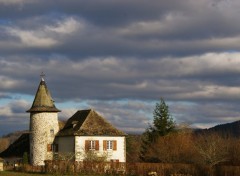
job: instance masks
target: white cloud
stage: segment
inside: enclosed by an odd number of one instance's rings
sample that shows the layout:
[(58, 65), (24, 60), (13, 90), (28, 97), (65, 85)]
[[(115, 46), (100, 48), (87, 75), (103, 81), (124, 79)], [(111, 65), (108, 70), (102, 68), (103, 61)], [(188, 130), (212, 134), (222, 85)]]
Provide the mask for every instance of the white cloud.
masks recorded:
[[(16, 119), (21, 120), (17, 118), (22, 117), (24, 117), (26, 114), (26, 110), (30, 107), (30, 103), (27, 101), (22, 99), (20, 100), (14, 100), (11, 102), (5, 105), (1, 105), (0, 112), (0, 116), (7, 117), (9, 117), (5, 120), (7, 121), (8, 120), (12, 121), (13, 120), (18, 120)], [(24, 121), (23, 123), (25, 123)]]
[(1, 107), (0, 114), (1, 116), (5, 115), (3, 116), (8, 116), (12, 115), (12, 113), (10, 107), (6, 106), (2, 106), (4, 107)]
[(21, 84), (21, 81), (14, 79), (13, 79), (9, 77), (4, 76), (0, 76), (0, 87), (3, 89), (10, 89), (16, 87), (20, 84)]
[[(175, 34), (180, 31), (179, 30), (183, 30), (183, 28), (187, 28), (188, 22), (192, 17), (188, 16), (184, 16), (183, 13), (179, 13), (175, 12), (173, 13), (169, 13), (165, 15), (163, 19), (160, 19), (152, 21), (143, 21), (132, 23), (128, 26), (118, 30), (117, 32), (122, 35), (131, 36), (140, 35), (138, 36), (152, 35), (156, 36), (160, 35), (162, 36), (170, 34)], [(177, 27), (178, 29), (177, 31), (176, 29)]]
[(28, 3), (32, 3), (37, 1), (35, 0), (0, 0), (0, 4), (3, 3), (1, 4), (8, 5), (19, 4)]
[[(57, 45), (64, 44), (65, 40), (67, 40), (70, 34), (74, 35), (73, 34), (77, 32), (79, 33), (85, 30), (85, 24), (83, 21), (79, 21), (75, 19), (72, 17), (67, 17), (62, 20), (58, 20), (54, 21), (51, 25), (47, 24), (43, 24), (43, 25), (38, 27), (38, 28), (32, 24), (34, 26), (29, 26), (28, 28), (28, 29), (21, 27), (15, 26), (1, 27), (6, 34), (7, 35), (12, 38), (16, 38), (14, 43), (9, 43), (13, 40), (6, 41), (4, 42), (10, 44), (14, 47), (19, 48), (43, 48), (56, 47)], [(42, 21), (42, 19), (40, 18), (36, 18), (36, 23)], [(25, 21), (28, 25), (30, 20)], [(24, 25), (24, 21), (20, 23)], [(16, 41), (17, 38), (20, 42)], [(33, 19), (32, 19), (33, 22), (35, 20)]]
[(44, 35), (41, 31), (32, 31), (24, 30), (13, 28), (8, 28), (7, 30), (10, 35), (19, 38), (22, 44), (26, 47), (41, 47), (46, 48), (51, 47), (59, 43), (58, 42), (58, 41), (49, 37)]
[(49, 26), (48, 24), (45, 28), (46, 31), (51, 31), (62, 34), (70, 34), (79, 30), (85, 29), (84, 28), (85, 26), (83, 22), (81, 23), (76, 20), (72, 17), (68, 17), (70, 18), (67, 18), (61, 21), (58, 21), (55, 25)]

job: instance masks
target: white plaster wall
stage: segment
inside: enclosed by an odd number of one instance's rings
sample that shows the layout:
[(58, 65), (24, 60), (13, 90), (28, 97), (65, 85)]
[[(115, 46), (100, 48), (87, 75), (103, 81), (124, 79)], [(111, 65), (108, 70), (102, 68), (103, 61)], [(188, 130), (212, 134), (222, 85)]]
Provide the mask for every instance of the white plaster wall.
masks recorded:
[[(99, 156), (107, 154), (108, 158), (106, 159), (109, 161), (112, 159), (116, 159), (120, 161), (118, 162), (126, 162), (126, 145), (125, 138), (124, 136), (119, 137), (103, 136), (75, 136), (75, 154), (80, 153), (80, 155), (76, 155), (76, 161), (81, 161), (84, 159), (85, 145), (85, 141), (88, 140), (98, 140), (99, 142), (99, 151), (95, 151), (98, 152)], [(117, 142), (117, 149), (116, 151), (112, 150), (103, 150), (103, 141), (105, 140), (116, 140)]]
[(3, 161), (0, 160), (0, 171), (3, 171)]
[[(51, 160), (53, 156), (52, 152), (47, 152), (47, 144), (52, 144), (54, 140), (55, 136), (55, 134), (59, 131), (58, 120), (58, 116), (57, 112), (43, 112), (39, 113), (31, 113), (30, 116), (30, 132), (31, 130), (30, 137), (30, 155), (31, 163), (34, 165), (44, 165), (44, 160)], [(52, 128), (54, 130), (54, 134), (53, 136), (49, 133)]]
[(61, 153), (71, 152), (72, 154), (75, 150), (74, 149), (75, 143), (74, 145), (75, 139), (74, 141), (74, 136), (68, 136), (66, 137), (58, 137), (57, 141), (58, 145), (58, 152)]

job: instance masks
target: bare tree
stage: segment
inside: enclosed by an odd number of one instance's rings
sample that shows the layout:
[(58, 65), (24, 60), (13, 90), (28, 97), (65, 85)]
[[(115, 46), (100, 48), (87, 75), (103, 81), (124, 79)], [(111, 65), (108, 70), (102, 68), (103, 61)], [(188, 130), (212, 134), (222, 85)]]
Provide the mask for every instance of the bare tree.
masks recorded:
[(181, 131), (173, 133), (172, 133), (168, 135), (164, 136), (158, 138), (155, 143), (152, 144), (147, 153), (146, 156), (150, 158), (154, 158), (155, 160), (154, 159), (155, 162), (174, 163), (192, 163), (196, 152), (194, 147), (193, 140), (193, 136), (191, 132), (186, 132)]
[(204, 135), (204, 134), (197, 136), (195, 143), (195, 146), (199, 156), (196, 162), (207, 165), (210, 167), (210, 175), (214, 175), (214, 166), (222, 162), (225, 162), (229, 160), (229, 139), (223, 137), (215, 133), (209, 133)]

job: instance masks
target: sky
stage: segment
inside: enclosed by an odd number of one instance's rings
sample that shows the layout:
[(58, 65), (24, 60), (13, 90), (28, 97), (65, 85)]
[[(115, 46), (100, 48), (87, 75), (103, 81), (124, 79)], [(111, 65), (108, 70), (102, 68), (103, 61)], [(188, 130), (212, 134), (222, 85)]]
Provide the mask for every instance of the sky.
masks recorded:
[(0, 136), (11, 132), (29, 129), (29, 116), (26, 112), (31, 106), (40, 81), (40, 74), (44, 72), (47, 85), (55, 102), (56, 107), (63, 111), (59, 114), (59, 119), (66, 120), (72, 116), (77, 110), (93, 108), (119, 129), (129, 133), (136, 133), (143, 132), (152, 122), (155, 105), (162, 96), (169, 107), (169, 111), (177, 124), (183, 124), (196, 128), (208, 128), (218, 124), (222, 124), (240, 120), (240, 13), (240, 0), (234, 0), (115, 0), (66, 0), (0, 0)]

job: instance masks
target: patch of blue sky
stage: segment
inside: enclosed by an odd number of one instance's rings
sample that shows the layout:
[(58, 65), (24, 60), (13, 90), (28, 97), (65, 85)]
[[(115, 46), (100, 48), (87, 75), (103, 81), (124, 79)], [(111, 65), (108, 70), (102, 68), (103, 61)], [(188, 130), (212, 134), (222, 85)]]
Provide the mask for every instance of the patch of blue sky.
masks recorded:
[(7, 94), (6, 97), (4, 97), (0, 99), (0, 106), (5, 105), (15, 100), (23, 100), (27, 101), (31, 103), (34, 99), (34, 97), (29, 95), (23, 94), (11, 94), (11, 96)]
[(83, 109), (89, 106), (87, 102), (85, 101), (78, 102), (72, 101), (66, 101), (68, 102), (56, 103), (55, 104), (59, 109), (74, 108), (79, 109)]
[(34, 98), (34, 96), (26, 94), (13, 94), (13, 96), (12, 96), (14, 100), (23, 100), (21, 99), (31, 102), (33, 102)]
[(0, 101), (0, 106), (6, 105), (7, 104), (12, 101), (12, 99), (6, 98), (1, 98)]
[(240, 50), (227, 50), (224, 52), (229, 53), (239, 53), (240, 51)]
[(7, 25), (11, 24), (11, 20), (5, 19), (0, 18), (0, 25)]
[(188, 101), (165, 101), (165, 103), (169, 106), (177, 104), (179, 104), (187, 106), (193, 106), (197, 105), (197, 103)]
[(120, 104), (126, 104), (130, 102), (136, 102), (137, 104), (137, 102), (145, 104), (149, 104), (147, 105), (151, 104), (154, 105), (155, 103), (155, 101), (151, 100), (146, 100), (142, 101), (144, 100), (135, 99), (123, 98), (125, 99), (115, 100), (111, 100), (108, 102), (118, 102)]

